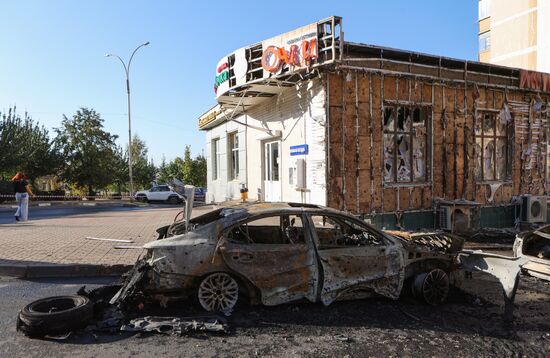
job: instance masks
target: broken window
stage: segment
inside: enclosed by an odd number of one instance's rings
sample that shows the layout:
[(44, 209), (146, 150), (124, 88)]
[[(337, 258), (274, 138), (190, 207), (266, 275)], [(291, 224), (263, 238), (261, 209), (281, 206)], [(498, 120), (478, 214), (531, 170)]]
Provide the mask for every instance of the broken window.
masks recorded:
[(300, 215), (276, 215), (265, 217), (252, 219), (233, 228), (228, 232), (227, 237), (232, 242), (244, 244), (305, 244), (305, 235), (301, 217)]
[(477, 181), (503, 181), (511, 177), (511, 161), (512, 163), (510, 143), (508, 139), (510, 127), (507, 121), (501, 121), (499, 113), (493, 112), (480, 111), (476, 117), (475, 134), (475, 162), (474, 173)]
[(319, 249), (323, 249), (338, 248), (344, 246), (351, 246), (384, 245), (384, 240), (381, 235), (347, 219), (341, 217), (324, 215), (314, 215), (311, 217), (317, 237), (319, 241)]
[(425, 182), (427, 177), (427, 158), (429, 118), (430, 108), (428, 107), (386, 106), (384, 112), (384, 181), (388, 183), (404, 183)]

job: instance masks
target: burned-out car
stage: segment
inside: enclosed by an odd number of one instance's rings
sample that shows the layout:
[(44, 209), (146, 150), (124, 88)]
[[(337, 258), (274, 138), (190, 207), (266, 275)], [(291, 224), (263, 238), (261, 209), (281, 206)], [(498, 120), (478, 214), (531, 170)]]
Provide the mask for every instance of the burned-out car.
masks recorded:
[(550, 281), (550, 224), (541, 228), (527, 232), (521, 233), (516, 236), (513, 248), (515, 256), (523, 259), (524, 260), (521, 264), (521, 268), (523, 272), (531, 276)]
[(210, 311), (231, 311), (243, 295), (249, 297), (254, 304), (275, 305), (303, 299), (327, 305), (336, 300), (363, 298), (375, 294), (395, 299), (405, 290), (409, 289), (417, 296), (432, 304), (438, 304), (445, 299), (449, 290), (449, 276), (457, 267), (457, 254), (462, 248), (464, 241), (449, 234), (440, 233), (399, 236), (377, 230), (362, 220), (343, 212), (315, 205), (286, 203), (260, 203), (218, 209), (185, 222), (181, 221), (160, 229), (160, 239), (145, 245), (146, 255), (137, 264), (126, 280), (125, 284), (111, 302), (119, 304), (136, 292), (163, 301), (194, 296), (204, 309)]

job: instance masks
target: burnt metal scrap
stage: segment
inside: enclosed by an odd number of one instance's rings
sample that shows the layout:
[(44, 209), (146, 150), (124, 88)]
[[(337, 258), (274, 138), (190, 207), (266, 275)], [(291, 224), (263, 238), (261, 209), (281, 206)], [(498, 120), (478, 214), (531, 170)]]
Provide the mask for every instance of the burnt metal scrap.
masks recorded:
[(215, 316), (189, 317), (170, 317), (146, 316), (131, 320), (128, 324), (121, 326), (120, 331), (139, 332), (153, 332), (167, 334), (181, 335), (192, 332), (227, 333), (229, 331), (227, 322), (223, 317)]
[(545, 280), (550, 281), (550, 225), (535, 230), (517, 235), (513, 248), (515, 256), (522, 258), (526, 261), (521, 266), (523, 272), (529, 275)]

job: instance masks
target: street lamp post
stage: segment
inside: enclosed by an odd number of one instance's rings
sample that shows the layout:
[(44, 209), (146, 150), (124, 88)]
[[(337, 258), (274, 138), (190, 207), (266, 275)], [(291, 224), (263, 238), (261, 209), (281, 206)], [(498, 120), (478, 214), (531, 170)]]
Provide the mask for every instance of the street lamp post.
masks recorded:
[(149, 42), (145, 42), (134, 49), (127, 64), (124, 62), (120, 56), (113, 54), (106, 54), (105, 57), (114, 57), (118, 58), (124, 67), (126, 79), (127, 97), (128, 124), (129, 142), (128, 152), (129, 168), (130, 192), (130, 199), (133, 203), (134, 198), (133, 195), (133, 184), (132, 161), (132, 145), (131, 122), (131, 111), (130, 88), (129, 73), (132, 60), (136, 52), (142, 47), (149, 45)]

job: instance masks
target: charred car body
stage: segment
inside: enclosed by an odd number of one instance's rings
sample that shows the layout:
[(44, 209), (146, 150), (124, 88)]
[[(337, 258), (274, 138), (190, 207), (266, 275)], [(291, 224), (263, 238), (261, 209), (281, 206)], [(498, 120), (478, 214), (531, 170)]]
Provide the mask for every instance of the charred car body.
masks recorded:
[(550, 225), (548, 225), (538, 229), (524, 233), (518, 234), (514, 243), (514, 256), (524, 259), (524, 262), (520, 265), (523, 272), (531, 276), (550, 281)]
[(136, 292), (163, 301), (195, 296), (203, 308), (209, 311), (231, 311), (243, 293), (254, 303), (275, 305), (303, 299), (327, 305), (336, 300), (361, 298), (376, 294), (396, 300), (405, 288), (412, 287), (412, 292), (432, 304), (440, 303), (446, 298), (449, 288), (449, 275), (458, 268), (457, 256), (463, 245), (462, 239), (448, 234), (440, 233), (413, 235), (394, 235), (377, 230), (358, 218), (339, 211), (314, 205), (286, 203), (261, 203), (218, 209), (198, 217), (159, 229), (160, 239), (145, 245), (146, 254), (130, 274), (123, 287), (111, 302), (122, 303)]

